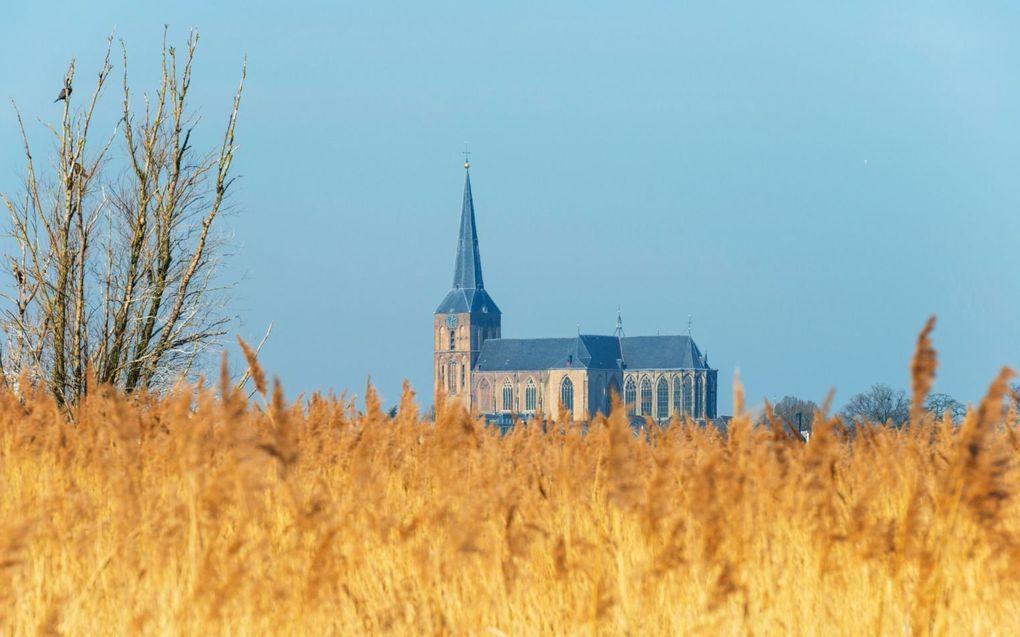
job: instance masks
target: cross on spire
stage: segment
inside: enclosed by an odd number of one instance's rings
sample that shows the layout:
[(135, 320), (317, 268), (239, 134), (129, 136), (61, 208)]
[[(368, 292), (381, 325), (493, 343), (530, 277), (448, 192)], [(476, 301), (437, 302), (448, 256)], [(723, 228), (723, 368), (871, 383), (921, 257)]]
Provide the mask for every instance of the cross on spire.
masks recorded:
[(469, 158), (470, 152), (468, 149), (468, 143), (465, 141), (463, 154), (465, 158), (464, 165), (465, 170), (470, 168)]

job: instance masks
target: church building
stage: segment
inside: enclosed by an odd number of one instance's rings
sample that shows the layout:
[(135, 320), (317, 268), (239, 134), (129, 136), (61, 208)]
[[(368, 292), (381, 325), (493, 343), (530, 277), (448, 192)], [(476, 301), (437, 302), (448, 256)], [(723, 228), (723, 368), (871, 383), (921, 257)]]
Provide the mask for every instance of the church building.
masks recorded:
[(563, 338), (507, 339), (501, 334), (501, 311), (484, 287), (468, 163), (464, 162), (466, 173), (453, 286), (434, 312), (434, 379), (436, 392), (443, 391), (450, 400), (462, 400), (471, 413), (491, 417), (514, 415), (527, 419), (539, 410), (554, 421), (563, 408), (579, 419), (610, 411), (612, 393), (620, 394), (633, 417), (667, 421), (675, 414), (702, 420), (716, 418), (717, 370), (712, 369), (690, 335), (626, 337), (618, 317), (616, 333), (611, 336), (585, 335)]

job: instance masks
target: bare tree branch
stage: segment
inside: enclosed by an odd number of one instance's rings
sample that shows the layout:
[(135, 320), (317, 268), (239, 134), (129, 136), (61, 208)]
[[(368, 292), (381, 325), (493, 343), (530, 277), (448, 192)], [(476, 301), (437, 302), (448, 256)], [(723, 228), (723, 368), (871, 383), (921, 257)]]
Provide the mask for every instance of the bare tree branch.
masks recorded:
[[(11, 294), (1, 294), (0, 321), (7, 343), (0, 373), (9, 380), (28, 370), (30, 378), (43, 379), (60, 403), (73, 404), (88, 391), (90, 369), (98, 381), (127, 389), (156, 388), (191, 370), (195, 361), (225, 334), (227, 321), (215, 299), (219, 290), (213, 286), (221, 243), (214, 237), (213, 228), (234, 180), (231, 170), (235, 149), (235, 131), (246, 72), (244, 63), (219, 151), (197, 153), (192, 143), (199, 118), (188, 108), (199, 35), (190, 32), (182, 59), (164, 33), (160, 83), (151, 100), (145, 94), (140, 112), (133, 107), (129, 81), (127, 46), (121, 42), (123, 68), (122, 107), (113, 134), (100, 145), (93, 145), (90, 133), (110, 74), (111, 36), (94, 88), (79, 108), (69, 99), (77, 65), (72, 59), (65, 77), (67, 93), (59, 127), (44, 125), (58, 140), (52, 180), (40, 178), (21, 114), (15, 104), (15, 113), (23, 141), (26, 170), (24, 189), (16, 198), (0, 192), (0, 197), (10, 216), (9, 234), (17, 250), (2, 262), (13, 282)], [(113, 142), (122, 137), (124, 153), (114, 158)]]

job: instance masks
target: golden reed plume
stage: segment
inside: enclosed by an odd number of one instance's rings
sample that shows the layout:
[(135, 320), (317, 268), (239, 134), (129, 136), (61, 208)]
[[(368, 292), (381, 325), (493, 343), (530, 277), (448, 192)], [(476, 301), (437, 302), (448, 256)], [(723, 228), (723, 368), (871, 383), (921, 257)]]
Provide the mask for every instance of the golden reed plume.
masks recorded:
[(937, 367), (930, 320), (921, 333), (912, 365), (913, 405), (909, 425), (899, 430), (868, 422), (849, 429), (824, 406), (806, 443), (782, 426), (756, 427), (736, 388), (737, 410), (727, 432), (678, 420), (634, 434), (623, 405), (586, 423), (517, 427), (504, 436), (440, 396), (435, 420), (424, 419), (407, 383), (395, 415), (388, 415), (371, 386), (362, 411), (346, 397), (316, 395), (303, 404), (289, 404), (277, 382), (271, 390), (254, 351), (241, 343), (260, 404), (249, 401), (224, 372), (218, 388), (182, 388), (162, 397), (96, 389), (69, 415), (41, 390), (0, 390), (0, 634), (501, 635), (887, 635), (1020, 634), (1020, 558), (1016, 410), (1006, 408), (1008, 369), (993, 382), (986, 398), (957, 427), (949, 416), (937, 421), (922, 408)]

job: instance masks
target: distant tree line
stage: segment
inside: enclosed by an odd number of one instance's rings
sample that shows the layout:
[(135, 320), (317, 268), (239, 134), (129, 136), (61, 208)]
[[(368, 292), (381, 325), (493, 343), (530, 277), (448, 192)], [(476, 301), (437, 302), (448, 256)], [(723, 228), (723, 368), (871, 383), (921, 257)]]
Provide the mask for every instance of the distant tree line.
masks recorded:
[[(848, 424), (862, 421), (866, 419), (874, 423), (888, 424), (899, 427), (906, 423), (910, 417), (910, 398), (904, 390), (896, 389), (884, 384), (875, 384), (867, 391), (854, 395), (839, 413)], [(926, 397), (924, 409), (937, 419), (941, 420), (948, 412), (954, 422), (960, 422), (966, 413), (966, 406), (947, 393), (932, 393)]]
[[(873, 384), (868, 390), (852, 396), (838, 414), (849, 427), (865, 420), (875, 423), (885, 424), (897, 427), (903, 426), (910, 419), (910, 398), (904, 390), (891, 388), (888, 384)], [(794, 430), (810, 431), (819, 406), (815, 402), (791, 396), (786, 396), (773, 405), (773, 415)], [(967, 406), (945, 393), (932, 393), (926, 398), (924, 409), (940, 421), (948, 412), (954, 422), (961, 422), (966, 414)], [(1013, 385), (1013, 401), (1020, 407), (1020, 382)]]

